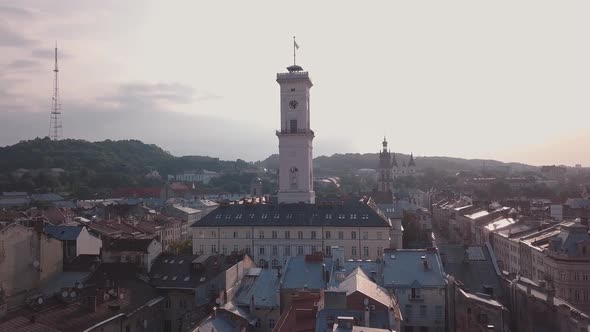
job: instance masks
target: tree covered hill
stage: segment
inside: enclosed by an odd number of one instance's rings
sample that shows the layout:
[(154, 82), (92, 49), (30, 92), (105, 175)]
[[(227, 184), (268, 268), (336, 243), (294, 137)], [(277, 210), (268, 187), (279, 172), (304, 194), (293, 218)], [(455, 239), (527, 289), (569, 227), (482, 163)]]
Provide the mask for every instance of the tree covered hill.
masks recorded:
[(163, 174), (167, 174), (192, 169), (206, 169), (214, 171), (219, 171), (228, 166), (226, 162), (221, 161), (217, 158), (196, 156), (176, 157), (153, 144), (145, 144), (137, 140), (133, 140), (90, 142), (83, 140), (68, 139), (57, 141), (52, 141), (47, 138), (23, 141), (12, 146), (0, 147), (0, 173), (7, 173), (22, 168), (28, 169), (61, 168), (70, 171), (86, 169), (96, 172), (118, 172), (134, 174), (140, 173), (144, 174), (154, 168)]

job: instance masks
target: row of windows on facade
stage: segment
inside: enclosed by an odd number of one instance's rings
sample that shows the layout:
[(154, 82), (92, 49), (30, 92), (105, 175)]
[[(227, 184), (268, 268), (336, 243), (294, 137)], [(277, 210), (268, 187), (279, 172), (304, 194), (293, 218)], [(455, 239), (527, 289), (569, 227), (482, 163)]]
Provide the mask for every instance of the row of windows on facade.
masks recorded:
[[(232, 219), (243, 219), (244, 214), (240, 213), (235, 215), (231, 214), (219, 214), (214, 217), (218, 220), (223, 219), (229, 220)], [(341, 220), (346, 220), (347, 218), (351, 220), (357, 220), (357, 214), (339, 214), (334, 216)], [(282, 214), (278, 213), (273, 215), (266, 213), (260, 214), (260, 219), (266, 220), (267, 219), (280, 219)], [(288, 213), (284, 217), (288, 220), (296, 219), (300, 217), (304, 217), (304, 214), (298, 214)], [(334, 215), (330, 213), (323, 214), (323, 218), (327, 220), (331, 220)], [(369, 214), (363, 214), (359, 216), (361, 220), (369, 220)], [(245, 216), (251, 219), (255, 219), (256, 214), (252, 213)], [(319, 213), (312, 214), (312, 218), (317, 219), (321, 218)]]
[[(302, 255), (306, 254), (305, 249), (306, 247), (302, 245), (294, 246), (296, 249), (296, 255)], [(292, 250), (291, 246), (284, 246), (282, 254), (284, 256), (291, 256)], [(270, 255), (275, 256), (279, 256), (279, 247), (275, 245), (271, 247)], [(370, 258), (370, 249), (367, 245), (362, 248), (363, 257)], [(267, 252), (265, 247), (258, 247), (258, 254), (262, 256), (266, 256)], [(357, 256), (357, 246), (351, 246), (351, 256)], [(222, 244), (221, 253), (227, 256), (228, 252), (228, 247)], [(318, 252), (319, 247), (315, 246), (310, 246), (311, 250), (308, 252), (309, 254)], [(325, 246), (324, 253), (329, 256), (331, 255), (331, 246)], [(211, 254), (217, 253), (217, 245), (211, 245)], [(199, 245), (199, 254), (203, 254), (205, 250), (205, 245)], [(240, 250), (238, 245), (234, 245), (232, 253), (239, 253)], [(382, 247), (377, 247), (377, 257), (381, 256), (382, 252)], [(245, 253), (250, 254), (250, 246), (245, 246), (243, 249)]]
[[(415, 319), (414, 314), (414, 304), (405, 304), (405, 310), (404, 320), (409, 323), (412, 323), (413, 319)], [(443, 305), (434, 305), (434, 320), (439, 324), (443, 323)], [(419, 315), (418, 317), (421, 319), (425, 319), (429, 317), (428, 312), (429, 306), (425, 304), (418, 305)]]
[[(318, 239), (318, 232), (312, 230), (309, 234), (309, 239)], [(283, 235), (282, 239), (291, 239), (291, 231), (285, 231), (281, 233)], [(271, 231), (271, 239), (279, 239), (279, 231)], [(297, 239), (305, 239), (305, 235), (303, 231), (297, 231)], [(331, 231), (324, 231), (324, 239), (331, 239), (332, 237)], [(357, 239), (357, 231), (350, 231), (350, 239), (354, 240)], [(345, 239), (344, 234), (345, 236), (345, 231), (338, 231), (338, 239), (341, 240)], [(258, 239), (265, 239), (265, 231), (261, 230), (258, 233)], [(377, 240), (383, 240), (383, 232), (378, 231), (376, 234)], [(369, 232), (365, 231), (366, 232), (362, 232), (362, 239), (367, 240), (369, 239)], [(250, 239), (252, 234), (247, 230), (245, 233), (245, 238)], [(211, 231), (211, 238), (217, 238), (217, 231)], [(240, 238), (239, 232), (235, 231), (233, 233), (233, 238)], [(202, 238), (204, 237), (204, 231), (199, 231), (199, 237)], [(224, 238), (229, 238), (225, 232), (221, 232)]]
[(564, 299), (570, 301), (574, 303), (579, 303), (581, 302), (586, 303), (590, 303), (590, 294), (589, 290), (585, 289), (576, 289), (568, 288), (570, 289), (563, 288), (559, 290), (559, 296)]

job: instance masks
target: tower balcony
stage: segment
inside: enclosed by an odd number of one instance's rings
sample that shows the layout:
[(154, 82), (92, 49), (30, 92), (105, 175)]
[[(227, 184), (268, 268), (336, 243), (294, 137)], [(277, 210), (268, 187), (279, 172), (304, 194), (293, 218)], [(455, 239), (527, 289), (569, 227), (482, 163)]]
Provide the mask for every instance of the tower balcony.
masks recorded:
[(309, 129), (283, 129), (281, 130), (276, 130), (276, 135), (279, 136), (299, 135), (308, 135), (315, 136), (313, 130)]

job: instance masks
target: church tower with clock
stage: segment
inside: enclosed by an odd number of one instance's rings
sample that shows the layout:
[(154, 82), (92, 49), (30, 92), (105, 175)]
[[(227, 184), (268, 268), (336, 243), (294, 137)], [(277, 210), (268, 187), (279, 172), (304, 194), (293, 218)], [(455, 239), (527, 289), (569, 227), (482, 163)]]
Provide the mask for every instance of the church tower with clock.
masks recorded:
[(315, 194), (313, 186), (312, 142), (315, 134), (310, 128), (310, 89), (313, 85), (308, 73), (301, 66), (295, 65), (287, 67), (288, 73), (277, 73), (277, 81), (280, 86), (280, 113), (281, 129), (275, 132), (279, 139), (279, 186), (278, 199), (279, 203), (302, 203), (315, 204)]

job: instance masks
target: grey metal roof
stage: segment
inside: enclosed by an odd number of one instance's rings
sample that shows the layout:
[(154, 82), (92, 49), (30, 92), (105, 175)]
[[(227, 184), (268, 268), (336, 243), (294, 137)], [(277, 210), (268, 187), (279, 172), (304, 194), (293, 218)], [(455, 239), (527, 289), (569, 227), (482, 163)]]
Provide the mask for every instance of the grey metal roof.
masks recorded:
[(219, 207), (195, 223), (190, 227), (213, 226), (331, 226), (354, 227), (390, 227), (390, 223), (387, 217), (371, 202), (359, 202), (355, 201), (341, 204), (281, 204), (277, 205), (263, 204), (237, 204)]
[(56, 226), (46, 225), (44, 228), (44, 232), (48, 235), (61, 241), (75, 241), (78, 237), (83, 227), (84, 226)]
[(306, 288), (310, 290), (317, 290), (326, 288), (325, 275), (325, 271), (330, 271), (332, 267), (332, 259), (326, 256), (323, 261), (307, 261), (305, 256), (295, 256), (289, 258), (285, 267), (283, 275), (281, 279), (281, 289), (302, 289)]
[(492, 287), (495, 297), (499, 298), (503, 296), (502, 287), (500, 282), (501, 278), (495, 268), (489, 250), (486, 246), (470, 246), (466, 248), (464, 245), (445, 244), (439, 246), (439, 248), (443, 264), (443, 268), (446, 273), (451, 275), (459, 281), (464, 284), (464, 289), (471, 293), (484, 293), (483, 287), (486, 286)]
[(249, 306), (251, 299), (254, 298), (255, 307), (276, 308), (279, 306), (276, 293), (279, 287), (279, 277), (276, 269), (261, 269), (257, 268), (257, 273), (246, 273), (242, 280), (233, 300), (238, 306)]
[(153, 264), (149, 276), (151, 285), (160, 288), (195, 289), (224, 271), (232, 265), (231, 257), (219, 256), (214, 255), (209, 258), (203, 264), (203, 269), (196, 270), (193, 266), (193, 261), (199, 257), (196, 255), (161, 255)]
[[(402, 249), (400, 250), (387, 250), (384, 255), (383, 278), (385, 287), (402, 287), (407, 288), (411, 287), (418, 288), (441, 287), (445, 286), (444, 276), (439, 255), (435, 250), (418, 250)], [(423, 255), (428, 262), (428, 270), (425, 269), (422, 257)]]
[[(337, 317), (352, 317), (358, 322), (364, 321), (364, 311), (359, 310), (337, 309), (323, 309), (318, 312), (316, 322), (316, 327), (315, 331), (322, 332), (334, 332), (331, 322), (337, 324)], [(370, 325), (373, 327), (369, 327), (361, 326), (363, 327), (355, 326), (356, 330), (347, 330), (348, 332), (355, 331), (391, 331), (388, 329), (381, 329), (376, 327), (382, 327), (389, 326), (388, 312), (384, 311), (370, 311)], [(347, 331), (340, 328), (338, 331)]]

